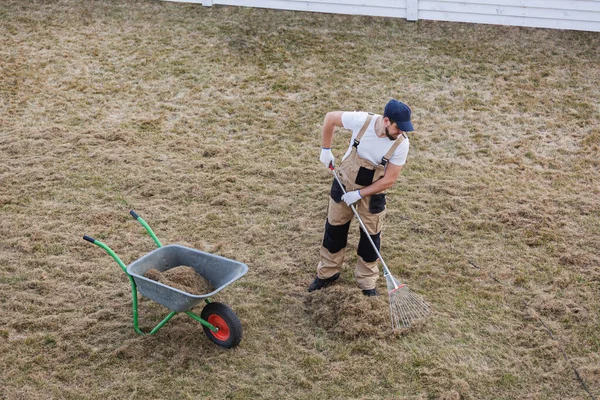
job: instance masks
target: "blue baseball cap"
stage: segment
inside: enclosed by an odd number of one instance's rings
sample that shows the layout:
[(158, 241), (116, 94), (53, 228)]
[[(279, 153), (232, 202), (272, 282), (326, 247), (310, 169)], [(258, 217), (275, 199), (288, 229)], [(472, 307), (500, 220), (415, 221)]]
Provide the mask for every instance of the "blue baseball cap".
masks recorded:
[(411, 122), (411, 109), (405, 104), (397, 100), (393, 99), (386, 104), (383, 117), (387, 117), (390, 121), (394, 122), (401, 131), (405, 132), (409, 132), (414, 130), (413, 126)]

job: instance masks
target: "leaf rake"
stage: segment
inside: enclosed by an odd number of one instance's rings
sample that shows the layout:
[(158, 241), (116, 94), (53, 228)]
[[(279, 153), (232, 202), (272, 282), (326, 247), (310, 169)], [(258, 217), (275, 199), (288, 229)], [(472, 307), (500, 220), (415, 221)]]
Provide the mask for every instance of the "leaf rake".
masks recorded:
[[(399, 282), (396, 278), (393, 277), (358, 213), (353, 205), (350, 206), (372, 246), (383, 266), (389, 296), (391, 321), (393, 330), (411, 327), (417, 321), (429, 315), (431, 310), (428, 304), (418, 295), (410, 291), (407, 285)], [(344, 194), (346, 193), (345, 189), (332, 165), (330, 167), (338, 184), (341, 188)]]

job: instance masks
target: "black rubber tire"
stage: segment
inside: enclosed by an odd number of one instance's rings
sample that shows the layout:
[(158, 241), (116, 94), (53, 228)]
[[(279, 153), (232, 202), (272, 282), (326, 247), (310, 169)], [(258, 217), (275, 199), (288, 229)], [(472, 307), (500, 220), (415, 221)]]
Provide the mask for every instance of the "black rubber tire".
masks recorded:
[(242, 336), (242, 326), (239, 319), (232, 309), (223, 303), (214, 302), (206, 304), (201, 313), (201, 318), (219, 328), (219, 331), (213, 332), (207, 327), (203, 325), (203, 329), (208, 338), (213, 342), (218, 345), (225, 348), (232, 348), (236, 346), (241, 342)]

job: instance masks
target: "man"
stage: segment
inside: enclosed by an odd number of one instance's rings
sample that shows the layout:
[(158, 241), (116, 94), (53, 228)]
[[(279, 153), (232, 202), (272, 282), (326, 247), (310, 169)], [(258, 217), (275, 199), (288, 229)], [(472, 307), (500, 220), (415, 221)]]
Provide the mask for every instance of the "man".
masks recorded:
[[(349, 205), (354, 205), (378, 250), (380, 249), (380, 240), (383, 218), (386, 212), (385, 191), (395, 183), (406, 160), (409, 148), (409, 141), (405, 133), (413, 130), (410, 107), (394, 98), (385, 105), (383, 116), (364, 112), (349, 112), (337, 111), (326, 113), (322, 130), (322, 148), (319, 160), (327, 167), (334, 167), (334, 157), (331, 151), (331, 145), (335, 127), (341, 127), (353, 131), (349, 147), (342, 159), (341, 165), (335, 168), (347, 193), (344, 194), (336, 180), (332, 184), (323, 242), (320, 251), (320, 261), (317, 267), (317, 276), (308, 289), (309, 292), (325, 288), (338, 279), (343, 262), (350, 223), (354, 215)], [(355, 278), (364, 295), (369, 296), (377, 296), (376, 285), (379, 274), (377, 262), (378, 256), (365, 233), (360, 228), (360, 238), (357, 250), (358, 260), (355, 269)]]

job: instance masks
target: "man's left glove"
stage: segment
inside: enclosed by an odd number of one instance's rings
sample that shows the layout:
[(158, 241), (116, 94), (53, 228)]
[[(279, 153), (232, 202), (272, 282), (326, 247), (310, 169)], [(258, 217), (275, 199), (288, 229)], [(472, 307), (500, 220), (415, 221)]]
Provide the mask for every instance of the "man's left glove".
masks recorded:
[(362, 198), (362, 197), (359, 190), (354, 191), (348, 192), (341, 197), (344, 202), (349, 206), (353, 204)]

